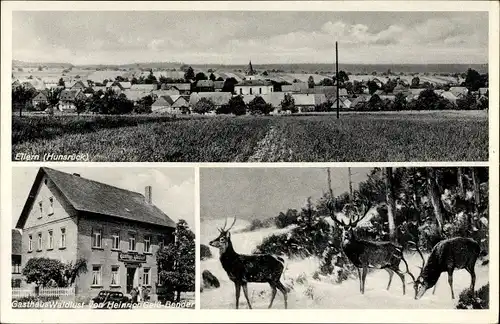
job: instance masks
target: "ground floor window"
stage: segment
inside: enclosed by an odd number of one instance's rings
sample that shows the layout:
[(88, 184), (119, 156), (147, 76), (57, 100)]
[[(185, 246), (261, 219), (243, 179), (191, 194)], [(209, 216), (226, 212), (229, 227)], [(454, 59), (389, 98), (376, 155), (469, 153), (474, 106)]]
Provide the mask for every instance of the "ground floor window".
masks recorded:
[(93, 265), (92, 270), (93, 275), (92, 286), (101, 286), (102, 284), (102, 279), (101, 266), (99, 265)]
[(143, 272), (143, 285), (148, 286), (152, 285), (151, 284), (151, 269), (147, 268), (144, 268)]
[(112, 269), (111, 276), (111, 286), (119, 286), (119, 267), (117, 266), (112, 266), (111, 271)]

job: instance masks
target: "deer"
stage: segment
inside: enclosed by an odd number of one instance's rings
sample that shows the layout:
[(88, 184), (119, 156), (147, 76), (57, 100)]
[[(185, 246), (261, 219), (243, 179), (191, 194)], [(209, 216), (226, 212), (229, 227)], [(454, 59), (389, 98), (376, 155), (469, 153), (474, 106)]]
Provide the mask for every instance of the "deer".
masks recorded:
[(400, 278), (403, 285), (403, 296), (406, 293), (404, 273), (398, 268), (402, 260), (406, 266), (406, 273), (409, 272), (408, 264), (403, 255), (402, 246), (389, 241), (371, 241), (357, 238), (354, 232), (354, 229), (360, 221), (366, 217), (370, 208), (367, 209), (363, 204), (361, 212), (356, 206), (354, 208), (358, 216), (354, 221), (350, 218), (347, 224), (342, 220), (338, 220), (334, 213), (334, 208), (331, 201), (328, 206), (332, 220), (342, 228), (342, 241), (341, 246), (344, 253), (357, 269), (360, 283), (360, 292), (364, 295), (366, 276), (369, 268), (382, 269), (386, 270), (389, 274), (389, 281), (386, 289), (390, 290), (391, 282), (395, 272)]
[(230, 280), (234, 283), (235, 287), (236, 309), (239, 309), (239, 303), (240, 291), (242, 287), (249, 309), (253, 309), (252, 308), (248, 295), (247, 283), (269, 283), (272, 290), (271, 300), (268, 308), (272, 307), (277, 291), (280, 290), (284, 297), (284, 302), (285, 310), (287, 307), (287, 293), (290, 291), (280, 281), (281, 276), (285, 267), (285, 262), (283, 258), (269, 254), (260, 254), (248, 255), (238, 254), (234, 249), (231, 240), (230, 231), (236, 222), (236, 217), (231, 226), (226, 229), (227, 217), (223, 227), (218, 229), (220, 233), (218, 237), (211, 241), (209, 245), (219, 249), (220, 261)]
[(455, 299), (453, 287), (453, 273), (455, 269), (466, 269), (469, 273), (471, 277), (470, 289), (474, 292), (476, 278), (475, 271), (475, 264), (480, 254), (480, 247), (478, 243), (471, 238), (459, 237), (447, 239), (441, 241), (434, 246), (426, 262), (422, 253), (416, 244), (412, 242), (415, 245), (416, 249), (422, 260), (421, 270), (419, 275), (416, 279), (413, 274), (409, 273), (413, 281), (413, 285), (415, 292), (415, 300), (420, 299), (428, 289), (434, 287), (434, 293), (438, 279), (443, 272), (448, 272), (448, 280), (451, 291), (451, 298)]

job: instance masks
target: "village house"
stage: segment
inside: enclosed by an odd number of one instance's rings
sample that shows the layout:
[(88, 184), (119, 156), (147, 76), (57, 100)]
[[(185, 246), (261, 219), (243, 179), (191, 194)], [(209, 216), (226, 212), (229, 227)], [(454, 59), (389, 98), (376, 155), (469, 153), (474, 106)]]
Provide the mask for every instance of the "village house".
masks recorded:
[(80, 177), (78, 174), (71, 174), (44, 167), (41, 167), (37, 174), (16, 226), (22, 233), (21, 270), (31, 258), (45, 257), (59, 260), (64, 263), (75, 262), (80, 259), (85, 259), (89, 271), (78, 276), (75, 283), (75, 293), (77, 297), (94, 297), (103, 289), (129, 293), (133, 287), (143, 286), (151, 289), (151, 298), (155, 301), (158, 276), (156, 253), (160, 246), (172, 242), (175, 223), (152, 203), (152, 186), (146, 186), (144, 195)]
[(293, 94), (292, 96), (295, 102), (295, 106), (298, 110), (300, 112), (305, 112), (314, 111), (315, 106), (323, 103), (327, 102), (327, 97), (323, 94)]
[(273, 86), (270, 81), (262, 80), (245, 80), (235, 85), (235, 93), (241, 95), (253, 95), (251, 94), (259, 95), (268, 94), (273, 92)]
[(214, 81), (214, 91), (218, 92), (222, 91), (225, 82), (223, 81)]
[(71, 89), (69, 90), (62, 90), (59, 96), (59, 107), (58, 107), (60, 111), (72, 110), (76, 109), (75, 104), (74, 104), (76, 100), (86, 100), (86, 97), (81, 89)]
[(451, 92), (457, 99), (465, 97), (468, 93), (468, 89), (465, 87), (450, 87), (449, 92)]
[(189, 101), (189, 105), (192, 111), (192, 107), (202, 98), (205, 98), (211, 100), (214, 104), (216, 109), (217, 108), (218, 108), (229, 103), (229, 101), (232, 97), (232, 94), (228, 92), (202, 92), (198, 93), (192, 93), (190, 96)]
[(40, 91), (33, 97), (32, 102), (33, 106), (36, 107), (41, 104), (48, 104), (48, 95), (47, 90), (44, 90)]
[(449, 91), (444, 91), (438, 95), (440, 95), (442, 97), (454, 104), (456, 104), (456, 102), (458, 98), (453, 92)]
[(77, 81), (73, 83), (66, 86), (67, 89), (76, 90), (85, 90), (87, 87), (84, 83), (83, 81)]
[(304, 82), (297, 82), (290, 85), (283, 85), (281, 86), (282, 92), (293, 93), (299, 93), (307, 91), (308, 87), (308, 84)]
[(22, 236), (21, 232), (17, 229), (12, 229), (11, 232), (12, 237), (11, 258), (12, 265), (11, 276), (12, 274), (11, 283), (11, 288), (17, 288), (21, 287), (22, 279), (21, 271), (22, 249)]
[(196, 91), (199, 92), (214, 92), (214, 81), (210, 80), (200, 80), (196, 82)]
[(132, 91), (137, 91), (150, 92), (157, 89), (157, 88), (156, 84), (134, 84), (130, 86), (129, 90)]
[(190, 95), (191, 93), (191, 84), (189, 83), (167, 83), (167, 86), (169, 86), (173, 87), (179, 91), (179, 94), (184, 95)]
[(162, 95), (154, 102), (151, 108), (153, 113), (162, 113), (177, 114), (181, 114), (189, 107), (189, 103), (183, 96), (179, 95)]

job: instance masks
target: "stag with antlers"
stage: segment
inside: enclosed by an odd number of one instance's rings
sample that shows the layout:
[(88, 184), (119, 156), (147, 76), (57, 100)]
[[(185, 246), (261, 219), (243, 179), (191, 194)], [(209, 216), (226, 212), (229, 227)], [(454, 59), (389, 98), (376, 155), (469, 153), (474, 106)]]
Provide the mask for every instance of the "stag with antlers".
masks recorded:
[(249, 308), (252, 309), (248, 294), (247, 283), (251, 282), (258, 283), (269, 283), (272, 290), (271, 300), (268, 308), (271, 308), (278, 289), (283, 293), (284, 297), (285, 310), (287, 307), (287, 297), (288, 289), (279, 281), (284, 269), (284, 259), (280, 257), (267, 254), (262, 254), (246, 255), (238, 254), (234, 249), (231, 240), (230, 231), (236, 221), (235, 217), (233, 224), (226, 230), (227, 218), (223, 227), (219, 229), (220, 233), (218, 237), (210, 242), (209, 245), (218, 248), (220, 253), (220, 261), (230, 280), (234, 282), (235, 286), (236, 308), (239, 309), (239, 303), (240, 291), (242, 287)]
[(480, 253), (480, 247), (478, 243), (472, 239), (463, 237), (457, 237), (444, 240), (435, 245), (426, 263), (422, 253), (416, 244), (412, 242), (415, 245), (416, 249), (422, 260), (421, 272), (416, 280), (412, 273), (408, 273), (412, 278), (414, 284), (415, 294), (415, 299), (421, 298), (427, 290), (433, 287), (435, 288), (441, 273), (448, 272), (448, 281), (450, 286), (452, 299), (454, 299), (453, 282), (453, 273), (455, 269), (466, 269), (471, 276), (470, 290), (474, 291), (476, 277), (475, 272), (475, 265)]
[(334, 206), (331, 200), (328, 205), (332, 220), (342, 228), (342, 241), (341, 246), (344, 253), (353, 264), (357, 268), (360, 282), (360, 292), (364, 295), (366, 276), (369, 268), (382, 269), (386, 270), (389, 274), (389, 281), (386, 289), (389, 290), (394, 273), (400, 277), (403, 285), (403, 296), (405, 293), (405, 284), (404, 273), (398, 268), (402, 260), (406, 266), (406, 272), (408, 272), (408, 265), (403, 255), (402, 247), (392, 242), (386, 241), (380, 241), (376, 242), (356, 238), (354, 229), (358, 223), (368, 215), (369, 208), (367, 209), (363, 204), (362, 211), (355, 207), (354, 208), (357, 218), (353, 221), (350, 217), (348, 225), (342, 220), (339, 221), (334, 214)]

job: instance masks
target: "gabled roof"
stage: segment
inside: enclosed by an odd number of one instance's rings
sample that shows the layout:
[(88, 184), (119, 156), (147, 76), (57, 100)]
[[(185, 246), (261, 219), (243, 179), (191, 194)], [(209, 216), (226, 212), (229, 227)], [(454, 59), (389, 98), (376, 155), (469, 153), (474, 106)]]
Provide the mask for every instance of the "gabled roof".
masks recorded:
[(271, 86), (272, 84), (272, 82), (265, 80), (243, 80), (243, 81), (238, 83), (236, 86)]
[(460, 95), (465, 95), (469, 92), (468, 91), (466, 87), (450, 87), (450, 89), (449, 91), (454, 94), (454, 95), (458, 97)]
[(283, 85), (281, 86), (282, 90), (282, 92), (300, 92), (304, 90), (308, 89), (308, 84), (304, 82), (297, 82), (290, 85)]
[(189, 105), (192, 106), (198, 102), (201, 98), (206, 98), (212, 100), (216, 106), (220, 106), (228, 103), (232, 96), (232, 94), (228, 92), (201, 92), (199, 93), (191, 93), (189, 101)]
[(180, 91), (189, 91), (191, 88), (191, 84), (189, 83), (167, 83), (167, 86), (172, 86), (179, 90)]
[(21, 255), (22, 253), (22, 236), (21, 232), (17, 229), (13, 229), (11, 230), (12, 240), (12, 255)]
[(130, 90), (141, 91), (149, 91), (156, 90), (156, 84), (133, 84), (132, 86), (131, 84)]
[(294, 99), (296, 107), (297, 106), (312, 106), (316, 105), (316, 95), (314, 94), (293, 94), (292, 96)]
[(80, 89), (65, 89), (64, 91), (63, 89), (59, 95), (60, 100), (69, 101), (74, 101), (75, 99), (81, 91)]
[(370, 96), (368, 95), (359, 95), (359, 96), (353, 99), (351, 103), (351, 107), (354, 107), (356, 104), (368, 102), (370, 98)]
[(43, 177), (46, 176), (51, 180), (62, 195), (73, 208), (78, 211), (92, 214), (103, 218), (114, 217), (139, 222), (168, 227), (175, 227), (175, 223), (168, 216), (155, 206), (147, 203), (144, 196), (139, 193), (119, 188), (95, 181), (83, 178), (79, 176), (59, 171), (45, 167), (41, 167), (38, 172), (20, 217), (15, 228), (23, 228), (32, 206)]
[(445, 91), (441, 93), (440, 96), (444, 98), (452, 101), (456, 101), (457, 97), (455, 94), (450, 91)]
[(131, 82), (125, 81), (123, 82), (119, 82), (120, 85), (122, 89), (130, 89), (131, 87)]
[(480, 95), (483, 95), (487, 93), (488, 92), (488, 88), (486, 87), (482, 87), (484, 88), (479, 88), (479, 90), (478, 90)]
[(222, 89), (224, 85), (225, 81), (214, 81), (214, 88), (217, 89)]
[(214, 81), (210, 80), (199, 80), (198, 82), (197, 80), (196, 87), (209, 87), (213, 88), (214, 86)]
[(175, 102), (174, 101), (171, 97), (171, 96), (166, 95), (162, 95), (151, 105), (154, 106), (173, 106), (171, 105)]
[(146, 96), (151, 95), (151, 93), (147, 91), (141, 90), (136, 90), (128, 89), (121, 92), (126, 96), (128, 100), (136, 101), (141, 99)]

